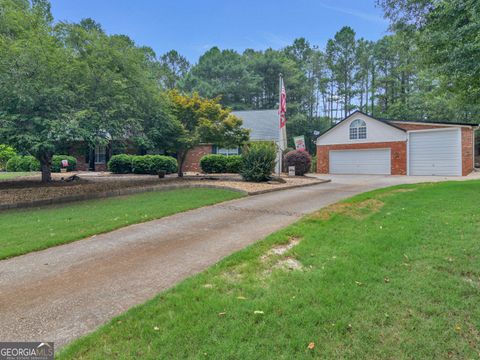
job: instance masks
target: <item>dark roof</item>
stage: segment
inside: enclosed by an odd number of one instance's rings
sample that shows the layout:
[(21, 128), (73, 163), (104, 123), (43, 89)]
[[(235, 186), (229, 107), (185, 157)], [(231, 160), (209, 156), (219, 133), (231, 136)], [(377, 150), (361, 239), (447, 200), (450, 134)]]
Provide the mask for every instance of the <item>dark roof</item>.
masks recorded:
[(480, 125), (477, 123), (462, 123), (458, 122), (440, 121), (420, 120), (406, 120), (390, 119), (380, 118), (377, 120), (380, 120), (385, 122), (389, 122), (410, 123), (420, 123), (429, 124), (450, 125), (469, 126), (476, 127)]
[(326, 131), (319, 136), (322, 136), (353, 115), (357, 113), (367, 116), (373, 119), (381, 122), (385, 124), (393, 127), (404, 132), (407, 131), (391, 122), (415, 123), (437, 124), (450, 125), (470, 126), (475, 127), (480, 125), (478, 124), (467, 123), (447, 122), (448, 121), (440, 122), (435, 121), (415, 120), (398, 120), (381, 118), (377, 118), (373, 116), (363, 112), (359, 110), (355, 110), (355, 111), (351, 113), (340, 121), (331, 127)]
[(249, 110), (247, 111), (233, 111), (232, 114), (240, 118), (243, 122), (243, 127), (251, 130), (250, 135), (250, 139), (256, 141), (277, 140), (279, 136), (278, 110)]

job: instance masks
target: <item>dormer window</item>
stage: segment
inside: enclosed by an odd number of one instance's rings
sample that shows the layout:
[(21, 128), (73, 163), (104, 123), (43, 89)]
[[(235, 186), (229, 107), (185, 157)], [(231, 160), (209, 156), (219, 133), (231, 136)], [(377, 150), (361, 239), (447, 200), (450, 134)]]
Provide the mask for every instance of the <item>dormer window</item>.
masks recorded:
[(367, 132), (366, 125), (365, 121), (359, 119), (353, 120), (350, 125), (350, 140), (365, 139), (367, 138)]

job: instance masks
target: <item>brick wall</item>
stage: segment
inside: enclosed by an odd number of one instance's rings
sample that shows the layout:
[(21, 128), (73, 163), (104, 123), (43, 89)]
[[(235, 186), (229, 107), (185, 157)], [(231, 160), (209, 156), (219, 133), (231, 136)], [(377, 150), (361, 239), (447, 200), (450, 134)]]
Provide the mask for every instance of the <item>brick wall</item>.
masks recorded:
[(391, 175), (406, 175), (407, 171), (407, 153), (406, 142), (399, 141), (397, 142), (388, 142), (366, 143), (348, 144), (326, 145), (321, 145), (317, 146), (317, 173), (329, 173), (329, 152), (332, 150), (342, 150), (365, 149), (391, 148)]
[(470, 128), (461, 128), (462, 148), (462, 175), (465, 176), (469, 174), (473, 171), (474, 151), (474, 147), (473, 143), (474, 137), (474, 131)]
[(183, 165), (183, 172), (201, 172), (200, 163), (200, 159), (204, 156), (212, 153), (212, 145), (207, 144), (205, 145), (199, 145), (188, 151), (185, 161)]

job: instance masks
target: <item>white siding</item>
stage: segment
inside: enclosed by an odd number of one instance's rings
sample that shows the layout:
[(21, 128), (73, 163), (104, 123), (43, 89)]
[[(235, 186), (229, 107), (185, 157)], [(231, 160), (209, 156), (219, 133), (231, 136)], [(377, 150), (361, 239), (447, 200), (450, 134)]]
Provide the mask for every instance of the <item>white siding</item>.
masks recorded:
[(461, 152), (461, 136), (460, 129), (450, 129), (446, 130), (426, 131), (413, 131), (409, 133), (409, 175), (432, 175), (455, 176), (461, 176), (462, 159)]
[[(317, 145), (353, 144), (358, 143), (385, 142), (402, 141), (406, 141), (407, 137), (406, 132), (391, 126), (382, 122), (360, 113), (354, 113), (341, 123), (317, 139)], [(349, 127), (351, 122), (356, 119), (361, 119), (365, 121), (367, 126), (367, 138), (365, 139), (350, 140), (349, 135)]]
[(329, 152), (329, 172), (333, 174), (384, 174), (386, 175), (391, 174), (391, 159), (390, 148), (386, 149), (351, 150), (333, 150)]

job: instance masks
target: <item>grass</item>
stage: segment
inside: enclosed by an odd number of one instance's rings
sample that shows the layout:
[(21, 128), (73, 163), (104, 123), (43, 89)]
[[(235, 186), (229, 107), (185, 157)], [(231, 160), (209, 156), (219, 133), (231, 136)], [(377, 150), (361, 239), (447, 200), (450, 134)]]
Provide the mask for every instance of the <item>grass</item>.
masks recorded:
[(96, 234), (109, 231), (132, 224), (160, 218), (180, 212), (241, 197), (240, 193), (228, 190), (200, 188), (152, 192), (106, 199), (85, 201), (66, 205), (52, 206), (41, 208), (0, 212), (0, 259), (3, 259), (54, 246), (67, 243)]
[(0, 181), (3, 181), (21, 177), (30, 176), (35, 175), (40, 173), (36, 172), (0, 172)]
[[(236, 359), (468, 359), (478, 358), (480, 351), (480, 254), (479, 225), (480, 181), (401, 186), (364, 194), (310, 216), (227, 258), (203, 273), (188, 279), (172, 289), (116, 318), (93, 333), (72, 343), (60, 352), (58, 359), (181, 359), (187, 358)], [(271, 254), (271, 247), (301, 241), (282, 255)], [(300, 263), (302, 270), (287, 270), (279, 265), (287, 258)]]

